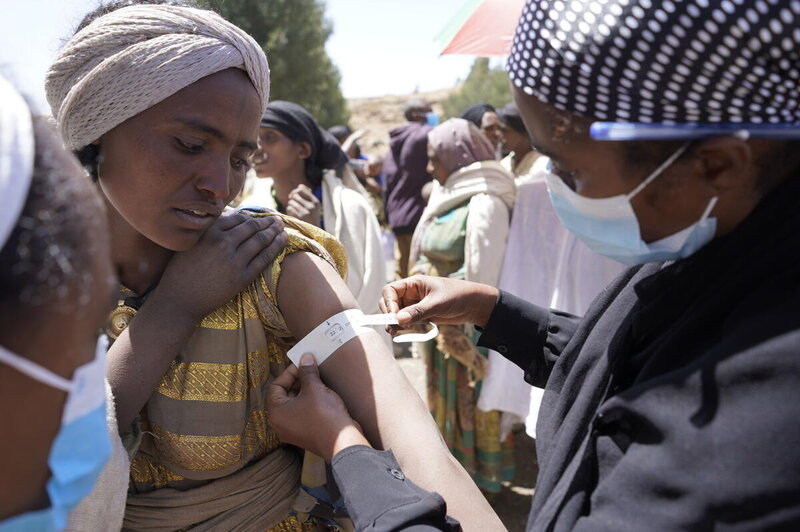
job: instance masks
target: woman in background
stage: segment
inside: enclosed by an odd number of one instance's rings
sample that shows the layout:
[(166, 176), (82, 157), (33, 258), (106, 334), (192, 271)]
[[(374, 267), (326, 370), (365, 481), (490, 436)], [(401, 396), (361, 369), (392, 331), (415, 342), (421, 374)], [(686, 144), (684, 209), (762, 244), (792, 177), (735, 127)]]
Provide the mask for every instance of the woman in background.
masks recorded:
[(478, 127), (494, 148), (494, 159), (500, 160), (502, 156), (503, 127), (495, 107), (487, 103), (481, 103), (473, 106), (468, 109), (460, 117), (472, 123)]
[[(476, 281), (496, 286), (499, 277), (516, 189), (513, 178), (494, 158), (494, 149), (477, 127), (463, 119), (451, 119), (429, 132), (429, 171), (435, 178), (434, 189), (412, 240), (411, 273)], [(424, 351), (428, 374), (428, 391), (429, 407), (452, 452), (472, 475), (479, 487), (488, 492), (500, 492), (501, 480), (510, 480), (514, 472), (511, 442), (500, 443), (500, 412), (482, 412), (476, 408), (481, 380), (486, 370), (486, 356), (473, 345), (471, 329), (447, 325), (442, 327), (438, 339), (417, 346)]]
[(253, 192), (240, 203), (244, 206), (255, 205), (272, 208), (326, 230), (343, 244), (348, 261), (347, 284), (355, 296), (362, 310), (369, 313), (377, 312), (381, 289), (386, 280), (386, 272), (379, 227), (375, 214), (365, 197), (367, 193), (348, 165), (348, 158), (333, 135), (321, 128), (306, 109), (292, 102), (276, 101), (270, 103), (261, 121), (259, 133), (260, 148), (255, 157), (255, 169), (258, 179), (253, 184)]

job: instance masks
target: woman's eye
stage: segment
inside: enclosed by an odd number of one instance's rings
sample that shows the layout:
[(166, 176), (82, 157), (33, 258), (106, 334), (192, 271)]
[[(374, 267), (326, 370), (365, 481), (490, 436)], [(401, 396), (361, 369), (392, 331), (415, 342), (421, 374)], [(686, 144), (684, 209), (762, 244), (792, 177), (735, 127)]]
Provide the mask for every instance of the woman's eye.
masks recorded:
[(180, 146), (187, 151), (195, 153), (203, 151), (203, 145), (186, 141), (176, 136), (176, 140)]
[(232, 167), (237, 170), (243, 169), (246, 171), (250, 169), (251, 163), (249, 159), (234, 158), (232, 161)]

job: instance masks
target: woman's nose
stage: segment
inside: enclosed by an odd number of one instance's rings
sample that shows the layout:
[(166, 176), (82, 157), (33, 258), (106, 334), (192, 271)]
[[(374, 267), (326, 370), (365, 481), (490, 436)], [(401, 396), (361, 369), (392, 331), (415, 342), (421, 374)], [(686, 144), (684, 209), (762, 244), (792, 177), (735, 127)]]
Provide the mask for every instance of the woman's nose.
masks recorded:
[(197, 188), (206, 193), (215, 199), (225, 199), (229, 196), (231, 181), (231, 171), (229, 162), (226, 158), (225, 164), (217, 163), (203, 168), (202, 173), (197, 181)]

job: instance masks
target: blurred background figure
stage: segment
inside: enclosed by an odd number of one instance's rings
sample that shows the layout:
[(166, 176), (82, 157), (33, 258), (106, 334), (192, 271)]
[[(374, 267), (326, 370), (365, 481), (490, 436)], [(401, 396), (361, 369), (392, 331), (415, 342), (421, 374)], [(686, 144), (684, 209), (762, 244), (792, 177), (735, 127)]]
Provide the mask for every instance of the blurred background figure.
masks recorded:
[(385, 269), (378, 221), (368, 200), (368, 193), (359, 182), (348, 163), (348, 158), (332, 135), (321, 128), (307, 110), (293, 102), (275, 101), (270, 103), (262, 119), (259, 134), (260, 149), (254, 160), (257, 177), (251, 195), (242, 200), (241, 206), (260, 206), (274, 209), (326, 230), (344, 245), (348, 261), (347, 283), (364, 312), (376, 312), (381, 289), (385, 279)]
[(503, 127), (496, 110), (493, 106), (487, 103), (481, 103), (473, 106), (466, 110), (460, 117), (471, 122), (476, 125), (491, 143), (495, 151), (494, 157), (498, 160), (504, 155), (502, 143), (503, 137)]
[(370, 195), (371, 205), (382, 228), (387, 228), (384, 204), (383, 203), (383, 194), (384, 178), (383, 171), (384, 157), (379, 154), (373, 154), (366, 158), (364, 166), (364, 185)]
[[(516, 189), (510, 174), (494, 159), (494, 148), (477, 127), (463, 119), (450, 119), (432, 130), (428, 136), (429, 171), (436, 179), (429, 203), (414, 234), (411, 253), (411, 273), (462, 279), (496, 285), (499, 277)], [(487, 364), (486, 353), (478, 351), (473, 342), (472, 330), (464, 326), (442, 325), (437, 339), (417, 346), (424, 355), (427, 367), (429, 407), (450, 449), (485, 492), (500, 492), (502, 480), (510, 480), (514, 476), (513, 446), (510, 439), (500, 441), (500, 412), (484, 412), (475, 407)]]
[(426, 100), (412, 99), (405, 104), (404, 115), (407, 123), (390, 131), (390, 147), (383, 164), (385, 183), (384, 202), (387, 219), (395, 238), (395, 265), (397, 279), (407, 277), (412, 236), (428, 201), (422, 198), (422, 187), (432, 179), (427, 169), (428, 165), (427, 147), (428, 143), (428, 133), (432, 128), (427, 123), (432, 112), (431, 106)]
[(351, 160), (357, 160), (366, 161), (367, 157), (362, 152), (361, 146), (359, 142), (362, 137), (368, 132), (364, 129), (359, 129), (347, 136), (341, 144), (342, 149)]
[(359, 141), (368, 131), (364, 129), (360, 129), (354, 132), (348, 125), (336, 125), (327, 130), (336, 140), (350, 159), (359, 159), (366, 160), (366, 156), (363, 155)]
[(336, 125), (328, 128), (328, 132), (335, 137), (337, 141), (341, 146), (352, 133), (352, 130), (349, 126), (345, 125)]
[(518, 109), (512, 101), (497, 112), (503, 127), (503, 152), (505, 156), (501, 163), (507, 170), (514, 174), (518, 184), (532, 178), (532, 168), (539, 155), (532, 147), (529, 135), (525, 127)]
[(378, 154), (372, 154), (367, 159), (367, 168), (366, 173), (368, 177), (374, 180), (382, 188), (385, 182), (385, 178), (383, 170), (385, 157)]

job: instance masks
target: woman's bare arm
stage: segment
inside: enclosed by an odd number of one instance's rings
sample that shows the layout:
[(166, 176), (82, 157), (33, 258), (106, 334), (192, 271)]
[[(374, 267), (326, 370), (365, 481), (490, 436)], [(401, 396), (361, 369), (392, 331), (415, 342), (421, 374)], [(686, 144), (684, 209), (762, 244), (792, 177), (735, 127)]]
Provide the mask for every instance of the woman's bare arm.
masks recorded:
[[(449, 514), (460, 521), (465, 530), (505, 530), (502, 524), (468, 474), (452, 456), (444, 443), (434, 422), (422, 400), (408, 381), (378, 333), (362, 334), (341, 347), (319, 367), (326, 384), (341, 396), (354, 419), (360, 423), (372, 445), (385, 449), (391, 448), (406, 474), (421, 487), (441, 494), (447, 502)], [(357, 308), (355, 300), (343, 281), (329, 264), (310, 253), (298, 252), (285, 257), (277, 292), (278, 304), (289, 328), (297, 338), (302, 338), (324, 320), (346, 309)]]

